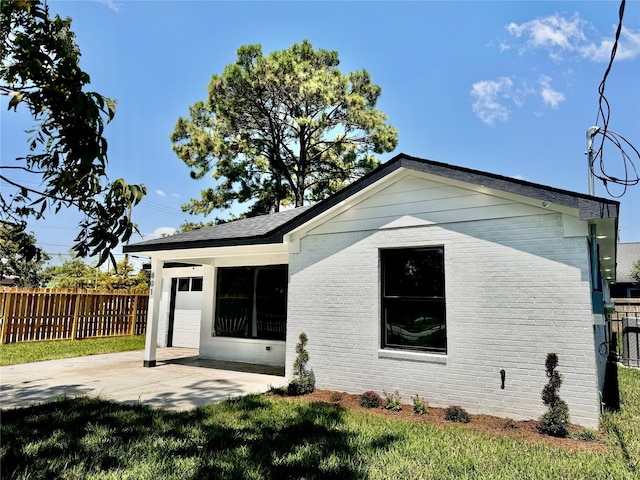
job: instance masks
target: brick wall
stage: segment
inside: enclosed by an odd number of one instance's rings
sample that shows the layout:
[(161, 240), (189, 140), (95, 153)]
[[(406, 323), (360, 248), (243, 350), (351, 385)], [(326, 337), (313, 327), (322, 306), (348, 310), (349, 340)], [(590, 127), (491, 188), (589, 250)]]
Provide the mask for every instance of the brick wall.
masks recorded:
[[(381, 392), (399, 390), (406, 403), (417, 392), (435, 406), (460, 405), (472, 412), (481, 412), (518, 419), (536, 418), (546, 410), (539, 396), (545, 383), (544, 362), (548, 352), (558, 353), (560, 362), (558, 369), (565, 379), (559, 394), (569, 403), (572, 422), (597, 428), (599, 409), (589, 278), (587, 241), (585, 237), (564, 238), (561, 214), (545, 214), (457, 223), (353, 232), (308, 235), (301, 239), (299, 254), (290, 254), (290, 283), (287, 339), (295, 339), (302, 330), (309, 335), (310, 367), (314, 369), (318, 387), (355, 393), (371, 389)], [(381, 350), (379, 248), (444, 245), (448, 350), (446, 355), (418, 354)], [(295, 341), (287, 341), (286, 366), (289, 376), (295, 355)], [(505, 389), (501, 389), (500, 369), (507, 371)]]

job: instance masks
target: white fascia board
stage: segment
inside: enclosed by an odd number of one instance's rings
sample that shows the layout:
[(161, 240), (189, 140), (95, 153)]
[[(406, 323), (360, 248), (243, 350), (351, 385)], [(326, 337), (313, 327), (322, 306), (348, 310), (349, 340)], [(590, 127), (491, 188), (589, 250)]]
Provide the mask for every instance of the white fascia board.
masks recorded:
[(216, 258), (241, 256), (245, 257), (284, 254), (288, 254), (288, 248), (286, 244), (280, 243), (262, 244), (231, 246), (168, 250), (143, 252), (136, 252), (136, 256), (148, 256), (153, 259), (161, 260), (166, 262), (170, 261), (190, 263), (205, 265), (212, 265)]

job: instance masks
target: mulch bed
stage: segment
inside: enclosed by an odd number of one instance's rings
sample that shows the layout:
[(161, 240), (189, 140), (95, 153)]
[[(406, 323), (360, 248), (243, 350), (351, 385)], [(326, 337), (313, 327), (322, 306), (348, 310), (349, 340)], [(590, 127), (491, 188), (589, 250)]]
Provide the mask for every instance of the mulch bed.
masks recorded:
[[(597, 441), (585, 441), (572, 438), (559, 438), (543, 435), (537, 431), (537, 420), (516, 421), (509, 419), (487, 415), (479, 415), (471, 414), (469, 424), (455, 424), (476, 432), (486, 433), (494, 436), (505, 437), (521, 440), (531, 443), (540, 443), (570, 451), (581, 450), (605, 451), (607, 447), (600, 434)], [(289, 397), (273, 391), (272, 395), (285, 399), (294, 399), (309, 402), (316, 402), (334, 405), (351, 410), (368, 412), (382, 417), (430, 424), (442, 428), (450, 427), (453, 422), (445, 420), (445, 409), (430, 406), (427, 414), (417, 415), (412, 412), (412, 405), (403, 405), (402, 411), (396, 412), (383, 408), (365, 408), (360, 405), (360, 395), (324, 390), (315, 390), (313, 393), (294, 397)], [(582, 429), (578, 426), (571, 425), (569, 430), (571, 436)]]

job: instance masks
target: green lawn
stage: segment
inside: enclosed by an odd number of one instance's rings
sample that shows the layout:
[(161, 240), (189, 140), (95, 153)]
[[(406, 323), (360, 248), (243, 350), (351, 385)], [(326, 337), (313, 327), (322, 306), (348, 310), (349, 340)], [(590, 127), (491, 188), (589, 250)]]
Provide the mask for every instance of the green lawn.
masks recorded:
[(145, 341), (145, 335), (134, 336), (103, 338), (95, 339), (24, 342), (0, 345), (0, 366), (3, 366), (49, 360), (107, 353), (113, 353), (144, 349)]
[(307, 403), (253, 395), (186, 412), (154, 410), (140, 405), (125, 405), (89, 398), (69, 399), (30, 408), (2, 411), (1, 479), (65, 478), (70, 479), (286, 479), (290, 478), (445, 479), (637, 479), (640, 468), (640, 370), (621, 369), (619, 373), (622, 406), (619, 412), (606, 414), (602, 421), (609, 448), (605, 451), (570, 451), (472, 432), (463, 426), (455, 425), (444, 428), (426, 424), (385, 418), (364, 412), (349, 411), (333, 405)]

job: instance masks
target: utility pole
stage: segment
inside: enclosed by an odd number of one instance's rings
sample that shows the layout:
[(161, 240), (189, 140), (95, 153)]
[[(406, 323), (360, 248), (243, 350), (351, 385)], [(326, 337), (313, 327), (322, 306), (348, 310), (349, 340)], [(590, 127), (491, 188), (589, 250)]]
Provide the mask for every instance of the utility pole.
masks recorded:
[(600, 131), (600, 127), (596, 126), (592, 126), (586, 131), (587, 145), (588, 169), (589, 195), (594, 196), (595, 194), (594, 182), (593, 165), (594, 161), (593, 150), (593, 143), (595, 135)]

